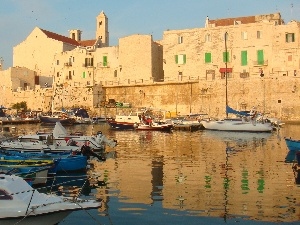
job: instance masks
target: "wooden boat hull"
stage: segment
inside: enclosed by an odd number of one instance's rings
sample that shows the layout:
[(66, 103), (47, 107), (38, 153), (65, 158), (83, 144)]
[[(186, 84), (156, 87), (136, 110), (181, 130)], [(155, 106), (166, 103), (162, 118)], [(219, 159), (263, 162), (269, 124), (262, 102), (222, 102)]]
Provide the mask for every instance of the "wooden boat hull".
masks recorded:
[(138, 125), (135, 123), (120, 122), (112, 121), (108, 121), (108, 123), (111, 129), (120, 130), (134, 130)]
[(173, 127), (173, 125), (159, 125), (155, 126), (145, 125), (140, 125), (135, 129), (137, 130), (152, 131), (161, 131), (168, 132), (172, 131)]

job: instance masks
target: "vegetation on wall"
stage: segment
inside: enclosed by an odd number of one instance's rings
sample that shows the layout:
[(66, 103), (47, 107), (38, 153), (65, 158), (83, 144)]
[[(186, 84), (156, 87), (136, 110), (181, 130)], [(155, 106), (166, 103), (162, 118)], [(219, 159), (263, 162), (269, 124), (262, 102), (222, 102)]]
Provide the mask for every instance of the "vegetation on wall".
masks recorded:
[(12, 109), (17, 109), (18, 111), (22, 110), (23, 111), (27, 111), (27, 102), (23, 101), (22, 102), (13, 104), (12, 107)]

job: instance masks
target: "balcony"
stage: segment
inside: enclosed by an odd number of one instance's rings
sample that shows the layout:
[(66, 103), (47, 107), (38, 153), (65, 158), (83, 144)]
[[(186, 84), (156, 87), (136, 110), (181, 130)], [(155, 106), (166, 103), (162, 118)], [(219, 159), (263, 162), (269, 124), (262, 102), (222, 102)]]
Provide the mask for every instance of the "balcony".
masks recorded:
[(110, 64), (108, 63), (99, 62), (98, 64), (97, 62), (97, 67), (100, 68), (109, 68), (110, 66)]
[(242, 72), (244, 73), (240, 73), (240, 78), (249, 78), (249, 72)]
[(268, 60), (264, 60), (260, 61), (255, 61), (251, 62), (253, 63), (253, 66), (267, 66), (268, 64)]
[(68, 67), (72, 66), (72, 63), (70, 62), (66, 62), (68, 63), (64, 63), (64, 66)]

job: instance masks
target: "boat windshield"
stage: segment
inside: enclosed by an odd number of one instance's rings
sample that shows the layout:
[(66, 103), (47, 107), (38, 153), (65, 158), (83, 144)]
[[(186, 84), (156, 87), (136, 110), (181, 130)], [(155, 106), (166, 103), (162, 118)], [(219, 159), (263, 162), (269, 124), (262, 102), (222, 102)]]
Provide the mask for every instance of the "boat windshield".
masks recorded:
[(0, 200), (11, 200), (14, 198), (12, 196), (8, 194), (5, 190), (1, 189), (0, 190)]

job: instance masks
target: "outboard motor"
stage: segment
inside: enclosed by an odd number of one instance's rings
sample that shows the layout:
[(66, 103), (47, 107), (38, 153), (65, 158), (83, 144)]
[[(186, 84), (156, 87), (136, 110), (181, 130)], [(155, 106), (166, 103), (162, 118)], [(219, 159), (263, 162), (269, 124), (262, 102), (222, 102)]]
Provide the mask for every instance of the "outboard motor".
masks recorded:
[(82, 155), (87, 156), (87, 159), (90, 159), (91, 156), (98, 158), (101, 161), (106, 161), (106, 159), (104, 155), (99, 155), (94, 152), (91, 148), (90, 146), (84, 145), (81, 147), (81, 151)]

